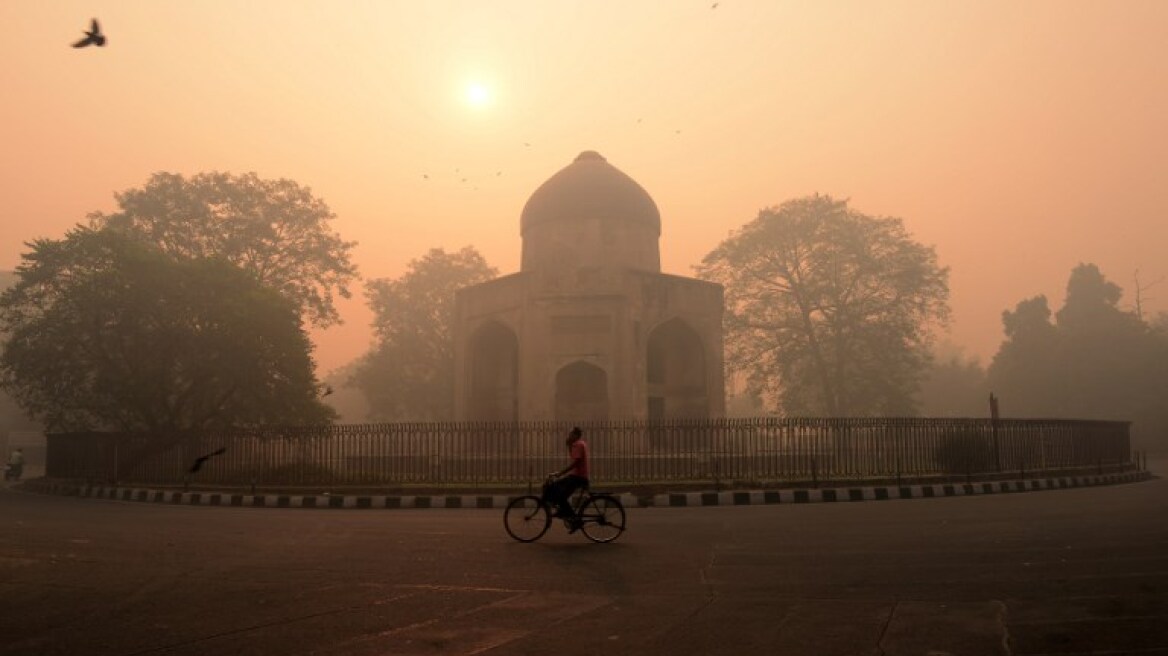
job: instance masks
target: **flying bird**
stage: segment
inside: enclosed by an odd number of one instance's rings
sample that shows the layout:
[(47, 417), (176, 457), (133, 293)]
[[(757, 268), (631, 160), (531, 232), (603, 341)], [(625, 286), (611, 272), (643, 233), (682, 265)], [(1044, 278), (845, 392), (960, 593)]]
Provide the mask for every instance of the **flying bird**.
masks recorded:
[(87, 47), (88, 45), (104, 46), (106, 42), (106, 37), (101, 33), (98, 21), (95, 18), (91, 20), (91, 29), (85, 32), (86, 36), (81, 40), (73, 44), (72, 47), (77, 48)]
[(211, 453), (198, 457), (188, 471), (192, 473), (198, 472), (206, 461), (212, 457), (220, 455), (226, 451), (225, 447), (222, 447)]

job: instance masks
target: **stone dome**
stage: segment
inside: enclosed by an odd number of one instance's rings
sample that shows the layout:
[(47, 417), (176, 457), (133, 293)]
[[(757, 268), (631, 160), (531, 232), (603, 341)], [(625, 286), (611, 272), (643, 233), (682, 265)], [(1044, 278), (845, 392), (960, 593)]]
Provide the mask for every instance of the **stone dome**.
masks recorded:
[(606, 161), (604, 157), (594, 151), (584, 151), (570, 164), (556, 173), (535, 190), (523, 208), (521, 216), (521, 235), (525, 234), (530, 227), (537, 224), (561, 222), (576, 222), (591, 219), (610, 219), (643, 224), (651, 228), (656, 236), (660, 234), (660, 215), (656, 204), (645, 190), (633, 179)]

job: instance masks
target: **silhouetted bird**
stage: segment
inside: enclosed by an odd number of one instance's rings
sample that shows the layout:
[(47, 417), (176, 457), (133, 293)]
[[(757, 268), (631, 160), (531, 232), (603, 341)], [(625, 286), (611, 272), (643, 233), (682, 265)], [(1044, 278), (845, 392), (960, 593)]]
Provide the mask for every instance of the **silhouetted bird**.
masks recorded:
[(225, 447), (222, 447), (211, 453), (201, 456), (195, 460), (192, 466), (190, 467), (189, 472), (192, 473), (198, 472), (206, 461), (212, 457), (220, 455), (226, 451)]
[(720, 5), (718, 4), (720, 3), (716, 2), (712, 4), (711, 9), (715, 9)]
[(323, 398), (333, 394), (334, 391), (330, 384), (325, 384), (322, 391), (320, 396)]
[(85, 38), (73, 44), (72, 47), (77, 48), (86, 47), (90, 45), (104, 46), (106, 42), (106, 37), (101, 34), (99, 25), (97, 19), (91, 19), (91, 29), (85, 32), (86, 36)]

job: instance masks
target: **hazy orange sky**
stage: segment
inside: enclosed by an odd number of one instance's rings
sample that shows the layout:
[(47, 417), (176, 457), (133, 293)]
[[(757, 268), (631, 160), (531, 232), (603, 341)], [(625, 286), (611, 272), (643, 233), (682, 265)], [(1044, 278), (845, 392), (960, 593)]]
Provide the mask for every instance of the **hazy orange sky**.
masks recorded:
[[(336, 212), (335, 231), (359, 244), (354, 254), (364, 278), (393, 277), (430, 247), (476, 246), (503, 274), (519, 269), (519, 212), (534, 189), (583, 150), (594, 149), (645, 187), (662, 211), (662, 269), (683, 275), (732, 230), (755, 218), (759, 209), (814, 192), (849, 198), (858, 211), (902, 217), (915, 238), (936, 248), (941, 264), (951, 268), (952, 325), (946, 338), (987, 363), (1002, 339), (1000, 312), (1043, 292), (1057, 309), (1071, 268), (1093, 261), (1133, 300), (1134, 272), (1146, 283), (1168, 275), (1168, 2), (979, 1), (844, 2), (710, 1), (437, 1), (155, 0), (150, 2), (5, 0), (0, 6), (0, 131), (0, 269), (14, 269), (29, 239), (60, 236), (92, 210), (114, 210), (113, 192), (143, 185), (153, 172), (250, 171), (307, 185)], [(366, 352), (372, 338), (361, 286), (354, 286), (354, 299), (339, 306), (347, 324), (314, 333), (322, 374)], [(95, 15), (110, 40), (106, 48), (71, 49)], [(1167, 282), (1146, 292), (1145, 310), (1168, 310)]]

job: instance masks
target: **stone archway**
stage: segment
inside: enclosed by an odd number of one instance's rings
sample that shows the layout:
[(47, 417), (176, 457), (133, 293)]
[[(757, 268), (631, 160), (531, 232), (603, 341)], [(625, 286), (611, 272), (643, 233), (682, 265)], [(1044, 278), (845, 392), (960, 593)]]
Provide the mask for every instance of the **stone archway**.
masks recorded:
[(578, 360), (562, 368), (556, 373), (555, 384), (555, 416), (556, 420), (579, 422), (593, 420), (604, 420), (609, 418), (608, 388), (607, 373), (600, 367)]
[(496, 321), (490, 321), (476, 330), (470, 339), (470, 355), (469, 418), (490, 421), (496, 420), (511, 421), (518, 419), (518, 360), (519, 346), (517, 337), (511, 329)]
[(701, 338), (695, 330), (678, 317), (667, 321), (652, 330), (647, 341), (646, 363), (648, 419), (686, 418), (705, 418), (711, 414), (707, 387), (707, 371), (705, 354)]

